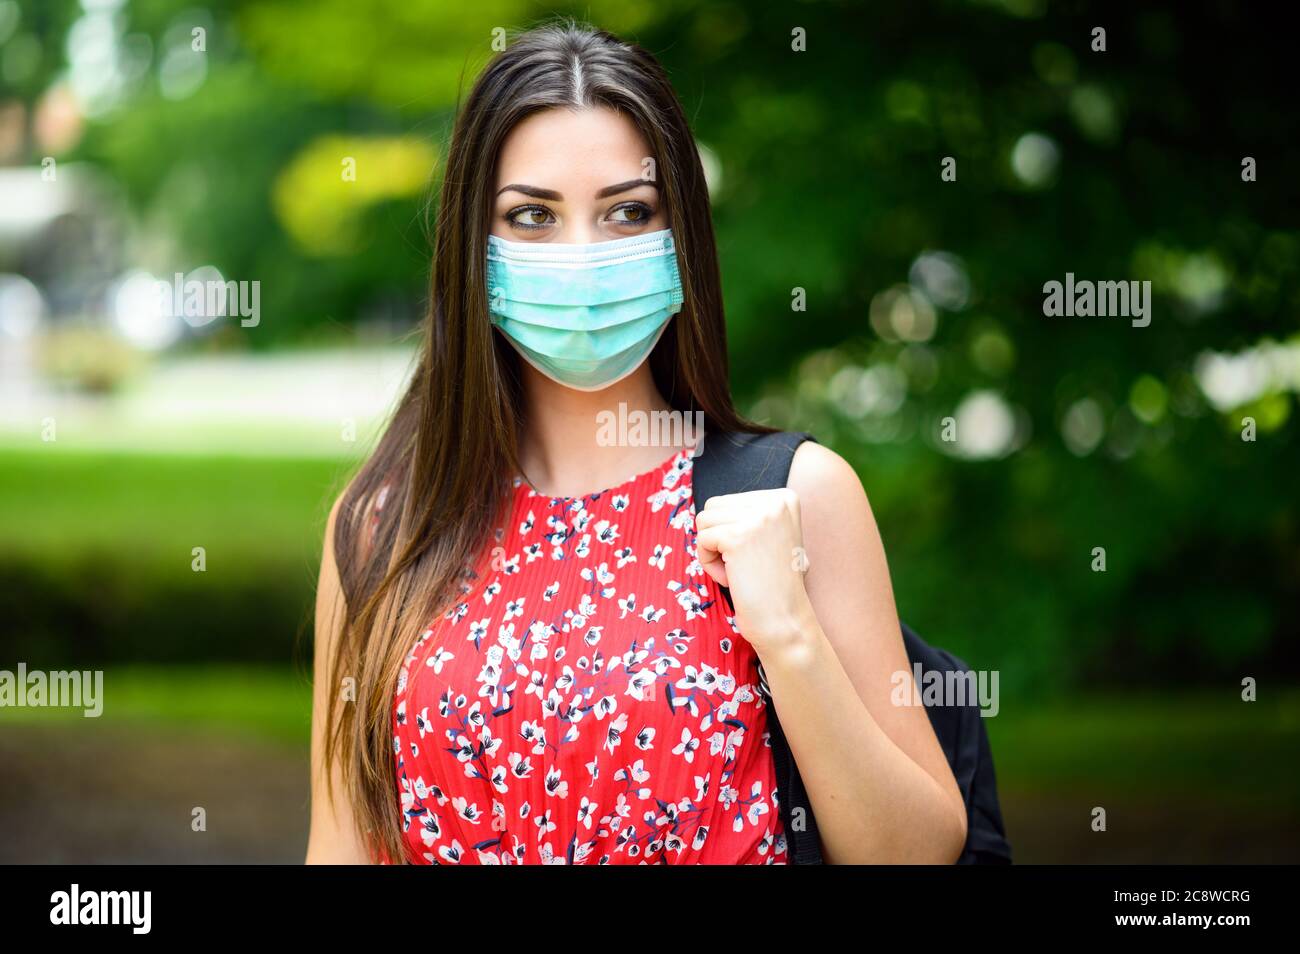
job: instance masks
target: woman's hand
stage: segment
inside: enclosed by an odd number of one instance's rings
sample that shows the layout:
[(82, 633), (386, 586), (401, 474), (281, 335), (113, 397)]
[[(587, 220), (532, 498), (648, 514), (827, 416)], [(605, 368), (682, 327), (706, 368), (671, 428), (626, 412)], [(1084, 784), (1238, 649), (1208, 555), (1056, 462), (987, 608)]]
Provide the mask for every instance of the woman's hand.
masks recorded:
[(798, 495), (792, 490), (784, 488), (714, 496), (696, 516), (697, 556), (704, 570), (718, 583), (729, 588), (734, 605), (737, 628), (762, 657), (764, 652), (788, 647), (809, 631), (815, 616), (802, 577), (809, 564), (803, 546)]

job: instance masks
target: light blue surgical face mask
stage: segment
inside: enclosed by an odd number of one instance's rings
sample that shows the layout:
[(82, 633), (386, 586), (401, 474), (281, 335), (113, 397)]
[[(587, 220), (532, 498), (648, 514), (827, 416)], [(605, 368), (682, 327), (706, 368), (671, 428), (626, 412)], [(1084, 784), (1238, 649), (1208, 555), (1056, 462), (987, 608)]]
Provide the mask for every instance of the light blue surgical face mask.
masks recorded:
[(552, 379), (575, 390), (602, 390), (634, 371), (650, 353), (672, 316), (682, 309), (683, 295), (671, 229), (591, 244), (565, 244), (516, 242), (488, 236), (487, 281), (491, 319), (527, 362)]

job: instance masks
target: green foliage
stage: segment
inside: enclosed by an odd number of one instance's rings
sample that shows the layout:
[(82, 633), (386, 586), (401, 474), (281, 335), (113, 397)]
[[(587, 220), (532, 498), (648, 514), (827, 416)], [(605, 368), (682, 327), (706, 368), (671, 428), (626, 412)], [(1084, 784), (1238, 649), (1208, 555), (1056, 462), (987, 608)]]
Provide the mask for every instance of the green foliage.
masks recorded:
[[(232, 735), (245, 735), (290, 743), (306, 748), (310, 740), (311, 683), (306, 671), (288, 669), (281, 664), (264, 666), (207, 664), (201, 666), (111, 665), (103, 675), (103, 710), (95, 725), (165, 727), (174, 730), (197, 727), (214, 729)], [(70, 722), (83, 727), (86, 719), (81, 708), (6, 708), (0, 716), (0, 724)]]
[[(1227, 404), (1209, 400), (1198, 377), (1206, 360), (1272, 344), (1296, 348), (1300, 305), (1300, 233), (1295, 226), (1297, 115), (1288, 34), (1257, 11), (1220, 5), (1190, 13), (1171, 1), (1094, 10), (1034, 0), (880, 4), (592, 3), (554, 7), (514, 0), (458, 5), (435, 0), (224, 0), (207, 4), (207, 78), (194, 94), (174, 101), (158, 93), (157, 60), (195, 15), (183, 2), (144, 0), (125, 7), (125, 30), (149, 36), (157, 53), (151, 73), (118, 109), (94, 119), (72, 157), (95, 163), (119, 183), (137, 220), (176, 238), (178, 252), (147, 263), (161, 273), (213, 263), (229, 278), (263, 280), (264, 333), (238, 337), (239, 346), (273, 346), (331, 335), (376, 314), (419, 316), (426, 284), (425, 192), (410, 168), (427, 155), (432, 186), (458, 101), (492, 52), (495, 28), (523, 29), (550, 11), (571, 12), (643, 43), (667, 66), (715, 178), (713, 194), (736, 392), (757, 418), (814, 432), (858, 468), (882, 527), (901, 613), (927, 636), (1030, 692), (1086, 683), (1234, 682), (1253, 667), (1297, 673), (1295, 607), (1300, 604), (1300, 526), (1293, 358), (1259, 359), (1247, 375), (1260, 386)], [(206, 648), (228, 629), (231, 654), (281, 647), (312, 571), (305, 532), (332, 476), (325, 465), (279, 465), (248, 481), (247, 462), (205, 462), (212, 475), (189, 474), (233, 509), (182, 488), (176, 462), (152, 461), (166, 487), (126, 458), (72, 469), (57, 498), (37, 496), (61, 471), (5, 459), (1, 558), (45, 604), (68, 607), (28, 628), (45, 636), (101, 627), (104, 651), (132, 645), (127, 619), (150, 645), (176, 647), (179, 629)], [(1045, 318), (1042, 285), (1070, 273), (1089, 280), (1150, 280), (1154, 320), (1144, 329), (1122, 320)], [(76, 2), (23, 0), (19, 35), (39, 38), (44, 53), (33, 73), (0, 89), (30, 105), (59, 73)], [(995, 397), (1015, 425), (1015, 450), (973, 457), (939, 438), (942, 423), (975, 394)], [(970, 292), (944, 302), (912, 275), (920, 254), (938, 251), (954, 256)], [(378, 180), (342, 201), (330, 154), (346, 146)], [(185, 555), (201, 538), (214, 540), (212, 587), (193, 589)], [(246, 599), (271, 616), (275, 639), (255, 646), (257, 628), (235, 607)], [(1099, 19), (1108, 30), (1108, 51), (1093, 53), (1088, 42)], [(1245, 416), (1258, 422), (1257, 441), (1240, 439)], [(1257, 181), (1242, 181), (1243, 158), (1258, 162)], [(956, 181), (939, 178), (945, 156), (955, 160)], [(1106, 549), (1106, 572), (1091, 569), (1095, 547)], [(807, 33), (806, 53), (791, 49), (794, 29)], [(806, 311), (790, 309), (795, 288), (806, 293)], [(318, 240), (346, 230), (350, 244)]]

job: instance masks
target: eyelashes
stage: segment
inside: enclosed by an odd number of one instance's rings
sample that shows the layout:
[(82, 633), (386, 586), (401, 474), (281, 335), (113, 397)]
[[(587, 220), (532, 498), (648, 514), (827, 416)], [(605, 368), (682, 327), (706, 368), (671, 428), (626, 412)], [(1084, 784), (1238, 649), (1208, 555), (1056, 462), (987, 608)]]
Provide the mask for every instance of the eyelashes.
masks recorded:
[(638, 217), (630, 220), (615, 220), (616, 224), (640, 225), (648, 221), (654, 216), (654, 211), (648, 204), (637, 201), (630, 201), (617, 206), (611, 211), (611, 215), (621, 212), (635, 212)]
[[(527, 204), (512, 208), (503, 215), (503, 220), (513, 228), (528, 231), (535, 231), (547, 228), (556, 223), (556, 218), (553, 212), (545, 206), (534, 204)], [(656, 210), (646, 203), (638, 201), (629, 201), (620, 204), (611, 209), (607, 219), (612, 225), (626, 227), (643, 225), (652, 219)], [(541, 221), (527, 221), (528, 216), (535, 217), (546, 217)], [(635, 216), (630, 218), (613, 218), (620, 214)]]
[[(503, 217), (506, 222), (513, 227), (528, 230), (535, 230), (545, 228), (554, 221), (554, 215), (542, 205), (525, 205), (511, 209)], [(515, 217), (524, 213), (535, 214), (539, 213), (550, 217), (551, 222), (540, 222), (542, 223), (518, 221)]]

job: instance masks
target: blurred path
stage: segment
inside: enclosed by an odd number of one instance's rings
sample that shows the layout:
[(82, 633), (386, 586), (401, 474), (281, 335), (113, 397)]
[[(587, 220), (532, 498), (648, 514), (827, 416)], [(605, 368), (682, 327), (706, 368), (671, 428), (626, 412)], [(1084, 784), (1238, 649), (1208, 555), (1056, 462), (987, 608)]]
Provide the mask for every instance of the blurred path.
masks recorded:
[[(4, 726), (0, 735), (0, 862), (169, 863), (300, 863), (305, 851), (309, 802), (308, 755), (302, 748), (223, 732), (61, 723)], [(1109, 832), (1096, 834), (1088, 828), (1094, 793), (1046, 791), (1035, 793), (1004, 789), (1001, 798), (1017, 863), (1294, 863), (1300, 856), (1300, 807), (1259, 804), (1224, 805), (1223, 796), (1181, 792), (1174, 798), (1117, 793), (1106, 798)], [(207, 809), (207, 832), (190, 831), (191, 810), (197, 805)]]
[[(96, 726), (83, 724), (0, 726), (0, 862), (51, 863), (301, 863), (305, 853), (309, 804), (309, 761), (301, 748), (212, 731)], [(192, 810), (197, 806), (206, 809), (206, 832), (191, 831)]]

